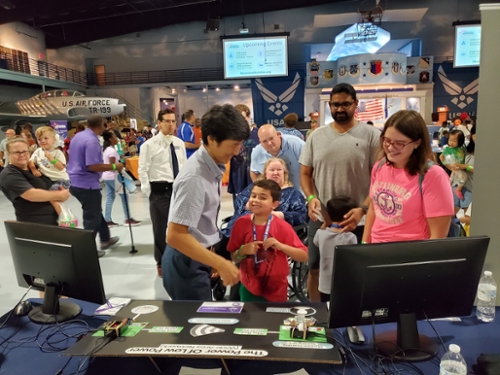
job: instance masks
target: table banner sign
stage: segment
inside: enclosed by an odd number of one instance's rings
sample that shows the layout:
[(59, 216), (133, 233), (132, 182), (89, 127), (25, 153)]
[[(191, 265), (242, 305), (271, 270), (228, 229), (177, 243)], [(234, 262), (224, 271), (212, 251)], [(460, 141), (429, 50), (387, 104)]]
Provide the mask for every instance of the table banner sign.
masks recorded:
[(183, 329), (185, 327), (167, 326), (153, 326), (149, 331), (149, 333), (180, 333)]
[(233, 325), (238, 323), (239, 321), (238, 319), (234, 319), (214, 318), (192, 318), (188, 320), (189, 323), (194, 324), (208, 324), (227, 325)]
[(241, 313), (242, 309), (243, 309), (244, 303), (238, 302), (204, 302), (196, 312), (203, 313)]
[(268, 329), (247, 328), (235, 328), (234, 332), (232, 333), (240, 335), (261, 336), (266, 336), (268, 332)]
[(157, 347), (132, 347), (125, 350), (126, 354), (136, 355), (153, 354), (178, 355), (189, 356), (207, 356), (226, 357), (230, 356), (235, 357), (265, 357), (269, 354), (267, 351), (256, 349), (244, 349), (240, 346), (227, 346), (205, 345), (170, 344), (163, 344)]
[(285, 348), (308, 349), (333, 349), (333, 345), (329, 343), (322, 343), (306, 342), (284, 341), (274, 341), (272, 346), (279, 348)]

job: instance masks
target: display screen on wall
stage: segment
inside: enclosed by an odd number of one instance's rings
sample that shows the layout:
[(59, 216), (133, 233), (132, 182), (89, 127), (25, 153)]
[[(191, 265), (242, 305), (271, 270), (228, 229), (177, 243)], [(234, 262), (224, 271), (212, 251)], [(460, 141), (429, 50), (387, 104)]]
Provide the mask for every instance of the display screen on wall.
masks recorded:
[(454, 67), (478, 67), (480, 64), (480, 53), (481, 31), (481, 25), (477, 24), (472, 25), (459, 25), (455, 26), (455, 38), (454, 61)]
[(228, 39), (223, 39), (223, 49), (224, 71), (225, 79), (252, 78), (288, 76), (288, 55), (287, 36), (270, 36), (268, 37), (259, 37)]

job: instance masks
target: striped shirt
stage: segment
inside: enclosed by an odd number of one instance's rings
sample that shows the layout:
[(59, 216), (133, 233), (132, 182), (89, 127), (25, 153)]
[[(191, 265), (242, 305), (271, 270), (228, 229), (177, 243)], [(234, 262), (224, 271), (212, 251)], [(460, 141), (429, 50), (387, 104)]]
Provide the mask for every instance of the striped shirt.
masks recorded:
[(216, 164), (205, 148), (201, 146), (198, 151), (186, 162), (176, 178), (174, 182), (168, 221), (188, 227), (191, 235), (205, 247), (209, 247), (219, 242), (221, 238), (220, 230), (217, 226), (217, 222), (220, 209), (221, 199), (220, 195), (222, 178), (225, 170), (225, 165)]

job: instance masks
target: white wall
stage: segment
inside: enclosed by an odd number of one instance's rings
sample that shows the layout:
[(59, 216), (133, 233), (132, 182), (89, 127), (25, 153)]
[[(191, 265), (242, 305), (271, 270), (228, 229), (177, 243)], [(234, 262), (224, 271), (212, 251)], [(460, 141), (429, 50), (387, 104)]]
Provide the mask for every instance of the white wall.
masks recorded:
[(71, 46), (56, 50), (54, 49), (47, 49), (47, 62), (60, 66), (79, 71), (84, 72), (86, 71), (85, 66), (85, 58), (87, 50), (82, 47), (78, 46)]
[(20, 22), (14, 22), (16, 23), (11, 23), (0, 25), (0, 45), (4, 47), (22, 51), (28, 53), (28, 58), (39, 60), (40, 53), (44, 56), (43, 60), (45, 60), (46, 54), (45, 39), (45, 35), (41, 32), (32, 28), (25, 24)]
[[(214, 105), (233, 104), (231, 105), (243, 104), (247, 105), (252, 110), (253, 107), (251, 93), (251, 89), (242, 89), (237, 91), (232, 89), (222, 90), (218, 92), (214, 90), (210, 90), (206, 93), (200, 91), (193, 91), (181, 92), (176, 95), (172, 95), (171, 89), (160, 87), (152, 89), (153, 101), (152, 99), (153, 111), (153, 115), (157, 114), (160, 109), (160, 98), (168, 98), (177, 97), (177, 104), (180, 115), (187, 110), (192, 109), (197, 117), (201, 118), (203, 114), (207, 112), (208, 109)], [(253, 111), (251, 115), (253, 119)]]

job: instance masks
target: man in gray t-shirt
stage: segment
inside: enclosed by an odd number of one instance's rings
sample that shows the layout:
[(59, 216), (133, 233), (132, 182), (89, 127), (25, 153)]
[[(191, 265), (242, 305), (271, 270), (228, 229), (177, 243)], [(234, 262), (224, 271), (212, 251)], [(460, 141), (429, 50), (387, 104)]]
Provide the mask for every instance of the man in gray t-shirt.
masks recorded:
[(358, 103), (354, 88), (348, 84), (338, 84), (333, 89), (330, 96), (330, 106), (334, 122), (327, 126), (320, 127), (308, 137), (299, 160), (301, 167), (301, 186), (308, 203), (308, 211), (310, 219), (308, 234), (309, 268), (308, 285), (309, 299), (313, 302), (319, 302), (320, 298), (318, 290), (319, 268), (319, 248), (312, 243), (316, 232), (323, 224), (317, 219), (318, 214), (329, 199), (339, 195), (351, 196), (361, 207), (351, 210), (346, 216), (346, 220), (341, 223), (344, 231), (352, 231), (361, 239), (363, 227), (356, 228), (366, 212), (367, 208), (371, 170), (376, 162), (376, 153), (380, 144), (380, 132), (377, 128), (357, 121), (353, 116)]

